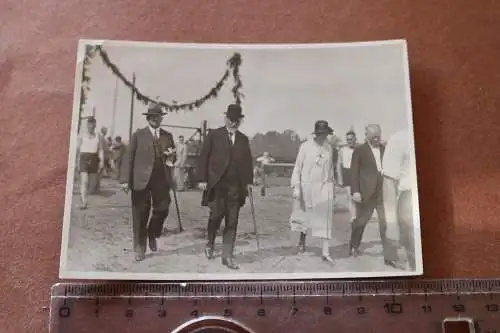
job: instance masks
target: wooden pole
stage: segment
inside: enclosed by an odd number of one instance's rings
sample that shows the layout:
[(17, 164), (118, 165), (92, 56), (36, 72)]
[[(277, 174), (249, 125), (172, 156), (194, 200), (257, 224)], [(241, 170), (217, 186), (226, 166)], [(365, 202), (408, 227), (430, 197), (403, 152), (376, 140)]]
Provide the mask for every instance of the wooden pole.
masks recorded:
[(204, 120), (202, 124), (202, 141), (204, 142), (205, 139), (207, 135), (207, 120)]
[(115, 85), (113, 101), (113, 111), (111, 124), (110, 133), (111, 138), (114, 138), (115, 121), (117, 104), (118, 90), (118, 75), (116, 78)]
[[(131, 138), (133, 129), (133, 125), (134, 107), (135, 95), (135, 91), (133, 88), (131, 94), (130, 110), (129, 129), (129, 143)], [(133, 77), (132, 84), (135, 89), (136, 78), (135, 71), (133, 74)]]

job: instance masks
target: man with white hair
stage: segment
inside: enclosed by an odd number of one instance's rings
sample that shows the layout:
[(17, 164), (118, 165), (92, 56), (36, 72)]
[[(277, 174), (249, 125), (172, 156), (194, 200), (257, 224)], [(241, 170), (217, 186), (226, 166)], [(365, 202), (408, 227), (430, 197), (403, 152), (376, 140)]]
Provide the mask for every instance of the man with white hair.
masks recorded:
[(404, 269), (397, 260), (397, 253), (392, 243), (387, 241), (387, 222), (385, 216), (382, 187), (383, 187), (382, 162), (385, 151), (385, 146), (380, 144), (382, 132), (380, 125), (376, 124), (371, 124), (366, 126), (365, 131), (366, 142), (356, 147), (352, 155), (351, 164), (351, 190), (352, 198), (356, 206), (356, 215), (352, 224), (351, 238), (349, 246), (349, 255), (358, 256), (361, 254), (360, 247), (364, 231), (375, 210), (377, 211), (379, 231), (383, 249), (384, 264), (397, 269)]

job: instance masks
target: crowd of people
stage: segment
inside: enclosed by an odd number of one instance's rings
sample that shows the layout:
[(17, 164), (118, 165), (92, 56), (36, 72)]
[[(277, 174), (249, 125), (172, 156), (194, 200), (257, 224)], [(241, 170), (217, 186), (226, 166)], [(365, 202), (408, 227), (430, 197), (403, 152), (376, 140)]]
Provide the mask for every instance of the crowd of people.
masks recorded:
[[(171, 133), (161, 128), (164, 113), (160, 106), (152, 104), (144, 114), (149, 125), (134, 132), (128, 144), (124, 145), (120, 137), (110, 140), (105, 127), (97, 134), (95, 118), (88, 119), (86, 128), (78, 138), (78, 165), (81, 181), (81, 209), (87, 208), (87, 191), (89, 187), (89, 175), (97, 175), (98, 182), (102, 175), (114, 175), (124, 191), (131, 192), (135, 260), (144, 261), (148, 243), (151, 251), (158, 251), (157, 240), (160, 236), (171, 205), (170, 190), (183, 191), (190, 188), (201, 189), (200, 205), (210, 208), (205, 255), (209, 260), (217, 257), (214, 244), (223, 219), (225, 224), (222, 234), (223, 241), (222, 264), (231, 269), (240, 269), (233, 256), (240, 208), (244, 206), (257, 178), (269, 171), (265, 166), (274, 162), (274, 158), (265, 152), (255, 160), (252, 155), (249, 138), (238, 130), (244, 118), (241, 105), (230, 104), (226, 111), (223, 125), (210, 131), (202, 142), (190, 139), (186, 142), (182, 135), (175, 139)], [(362, 240), (366, 225), (376, 210), (385, 265), (400, 269), (406, 269), (398, 256), (398, 247), (405, 247), (410, 270), (415, 270), (413, 231), (412, 184), (409, 161), (410, 137), (407, 131), (398, 132), (387, 140), (387, 144), (382, 143), (382, 129), (377, 123), (366, 126), (364, 143), (359, 143), (355, 131), (346, 132), (344, 145), (334, 146), (327, 139), (334, 133), (326, 120), (315, 121), (312, 138), (302, 143), (295, 161), (290, 183), (293, 200), (293, 210), (290, 217), (291, 230), (300, 233), (298, 253), (306, 252), (308, 235), (322, 239), (322, 260), (334, 265), (336, 260), (331, 256), (330, 243), (335, 231), (335, 214), (336, 186), (342, 186), (349, 194), (349, 210), (352, 229), (349, 245), (349, 256), (362, 256)], [(388, 231), (388, 226), (395, 226), (401, 232), (397, 235)]]
[[(97, 123), (95, 117), (86, 117), (86, 128), (82, 130), (77, 139), (76, 170), (80, 180), (80, 203), (79, 207), (83, 210), (88, 208), (88, 195), (98, 194), (101, 188), (101, 179), (108, 178), (119, 180), (123, 159), (127, 146), (123, 141), (121, 136), (112, 137), (108, 135), (108, 128), (103, 126), (97, 133)], [(176, 144), (178, 158), (173, 170), (177, 191), (196, 188), (195, 175), (196, 161), (199, 154), (201, 140), (196, 140), (191, 138), (185, 142), (183, 135), (180, 135)]]

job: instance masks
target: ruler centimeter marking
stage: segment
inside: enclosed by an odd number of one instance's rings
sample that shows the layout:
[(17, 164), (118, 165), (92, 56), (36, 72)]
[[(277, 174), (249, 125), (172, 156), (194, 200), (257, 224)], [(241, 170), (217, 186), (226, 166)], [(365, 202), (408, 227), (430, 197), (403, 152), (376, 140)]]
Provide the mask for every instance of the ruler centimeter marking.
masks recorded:
[[(341, 332), (384, 332), (388, 331), (409, 332), (419, 331), (423, 333), (442, 332), (442, 325), (462, 320), (471, 325), (475, 332), (488, 333), (500, 333), (500, 279), (483, 279), (479, 280), (421, 280), (351, 281), (329, 282), (325, 281), (261, 282), (125, 283), (64, 283), (55, 285), (52, 290), (51, 319), (51, 333), (112, 332), (117, 329), (121, 332), (196, 332), (185, 329), (178, 331), (174, 330), (190, 321), (208, 316), (221, 316), (205, 319), (219, 325), (224, 318), (239, 321), (244, 326), (254, 328), (254, 333), (275, 332), (303, 332), (305, 328), (310, 332), (326, 332), (338, 327)], [(249, 332), (244, 330), (234, 330), (230, 332)]]

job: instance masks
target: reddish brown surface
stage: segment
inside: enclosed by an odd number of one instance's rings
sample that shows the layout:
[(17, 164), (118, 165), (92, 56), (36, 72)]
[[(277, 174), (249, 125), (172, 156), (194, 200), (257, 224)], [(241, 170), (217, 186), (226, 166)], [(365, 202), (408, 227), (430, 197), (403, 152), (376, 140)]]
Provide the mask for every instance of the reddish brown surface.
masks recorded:
[(2, 332), (46, 332), (48, 313), (41, 308), (48, 305), (50, 287), (57, 278), (73, 88), (76, 43), (79, 38), (94, 38), (190, 42), (334, 42), (404, 38), (408, 40), (412, 77), (422, 218), (424, 265), (427, 277), (494, 277), (500, 274), (500, 220), (498, 185), (500, 181), (500, 159), (498, 149), (500, 121), (500, 38), (500, 2), (493, 0), (350, 1), (328, 0), (304, 1), (277, 0), (255, 1), (233, 0), (222, 1), (208, 0), (63, 1), (3, 0), (0, 5), (0, 106), (1, 133), (0, 148), (0, 198), (2, 205), (2, 232), (0, 238), (0, 283), (2, 295), (0, 325)]

